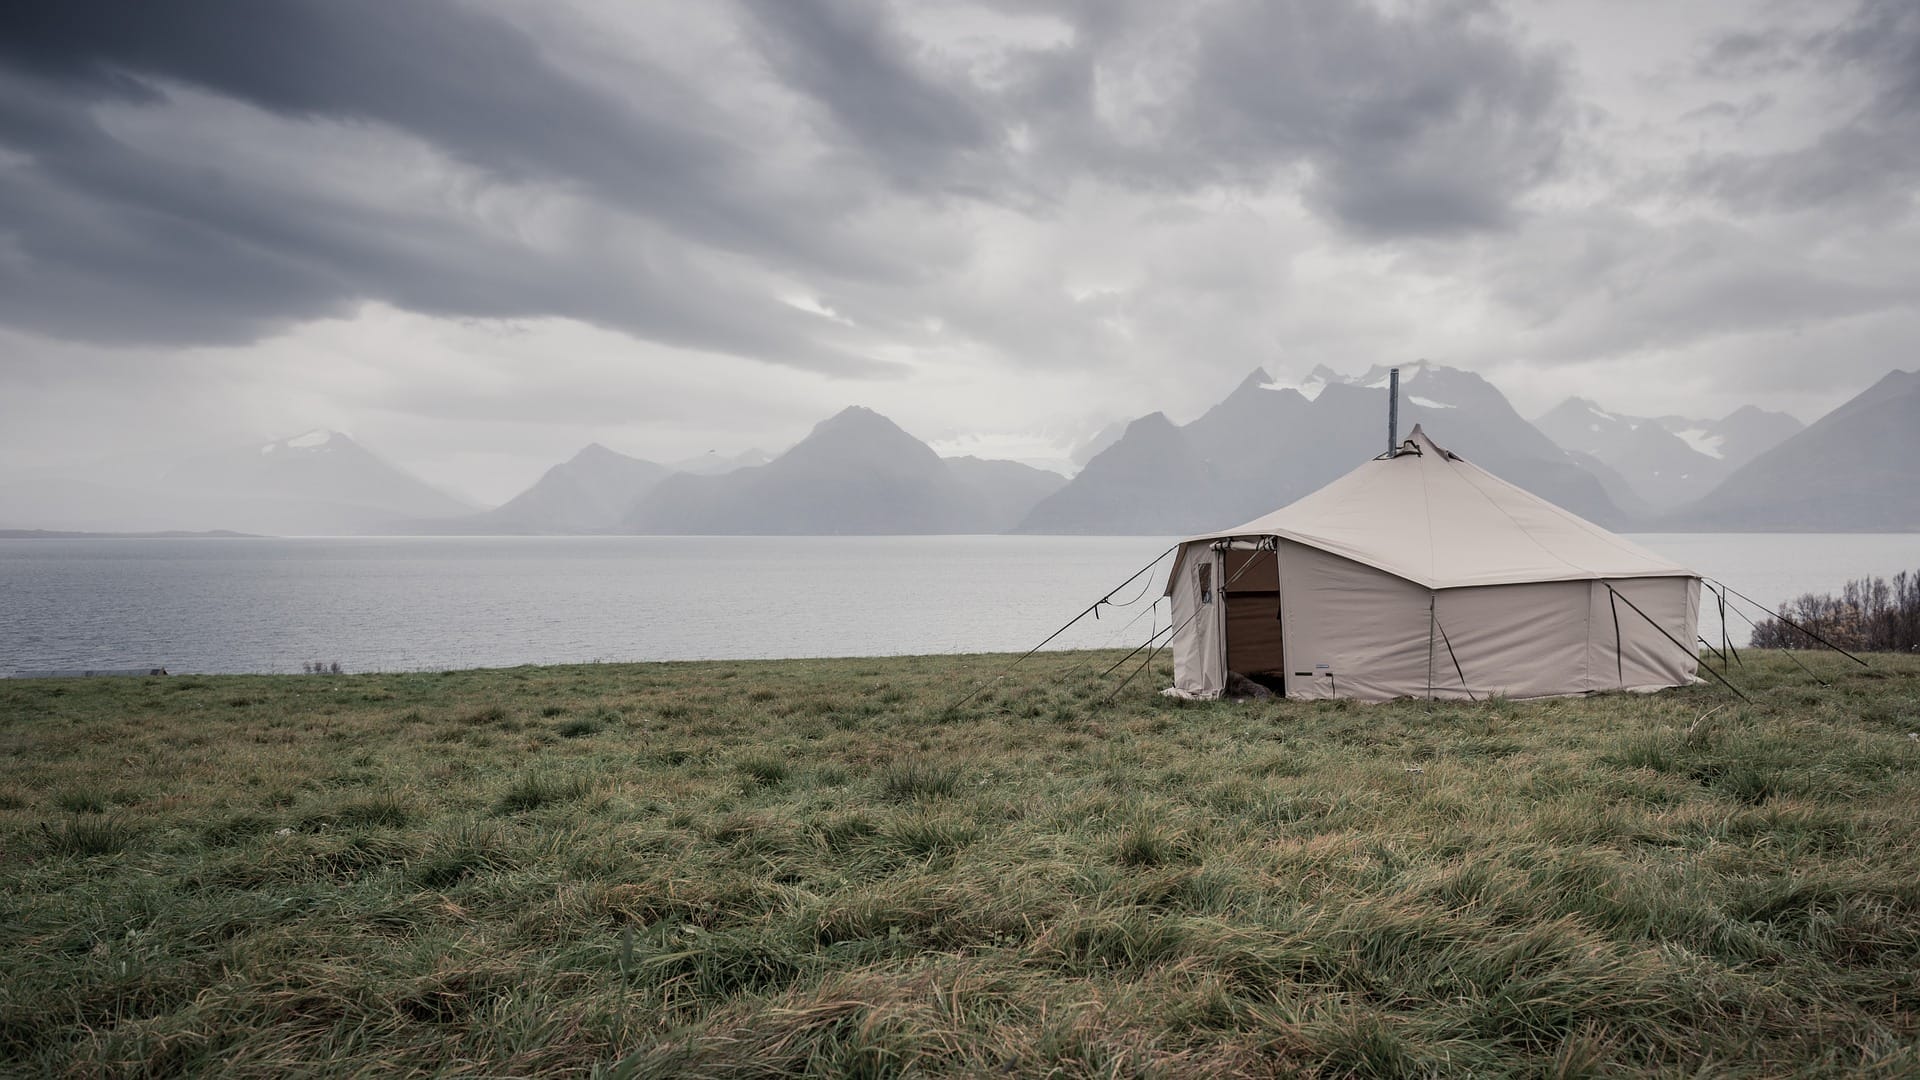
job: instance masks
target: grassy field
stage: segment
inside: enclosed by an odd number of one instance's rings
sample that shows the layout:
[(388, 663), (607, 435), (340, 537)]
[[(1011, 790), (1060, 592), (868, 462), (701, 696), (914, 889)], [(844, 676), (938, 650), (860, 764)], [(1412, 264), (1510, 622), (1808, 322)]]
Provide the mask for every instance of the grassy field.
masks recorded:
[(0, 1073), (33, 1075), (560, 1074), (675, 1076), (990, 1074), (1019, 1076), (1916, 1075), (1920, 1064), (1920, 658), (1881, 656), (1867, 672), (1830, 655), (1804, 656), (1826, 687), (1775, 653), (1735, 670), (1751, 706), (1710, 685), (1656, 695), (1470, 704), (1179, 704), (1154, 695), (1166, 672), (1149, 672), (1106, 708), (1099, 654), (1044, 654), (958, 712), (941, 707), (1007, 657), (589, 666), (423, 674), (0, 682)]

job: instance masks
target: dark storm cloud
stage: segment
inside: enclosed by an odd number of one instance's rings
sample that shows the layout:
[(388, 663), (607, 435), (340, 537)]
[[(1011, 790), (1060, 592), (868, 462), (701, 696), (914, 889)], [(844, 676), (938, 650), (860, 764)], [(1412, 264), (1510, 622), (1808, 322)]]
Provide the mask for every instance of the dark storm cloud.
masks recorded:
[(639, 73), (647, 93), (616, 103), (552, 67), (526, 35), (502, 22), (438, 0), (150, 0), (132, 5), (106, 0), (30, 0), (12, 8), (0, 46), (0, 60), (86, 96), (151, 97), (136, 79), (155, 77), (191, 84), (286, 116), (373, 120), (425, 139), (471, 164), (510, 179), (559, 178), (585, 185), (603, 198), (656, 216), (708, 242), (758, 252), (808, 249), (782, 205), (756, 208), (741, 182), (750, 153), (715, 134), (700, 95), (656, 70)]
[(773, 68), (789, 85), (821, 104), (831, 121), (831, 134), (866, 153), (869, 165), (904, 186), (956, 187), (970, 180), (968, 159), (992, 149), (999, 136), (999, 123), (969, 83), (925, 68), (916, 59), (917, 48), (892, 22), (884, 8), (845, 0), (744, 0), (752, 35)]
[[(17, 258), (0, 257), (0, 321), (59, 337), (127, 344), (240, 344), (271, 333), (290, 321), (342, 313), (359, 299), (376, 299), (433, 315), (567, 316), (627, 330), (655, 341), (828, 371), (875, 372), (878, 366), (824, 347), (807, 335), (811, 318), (688, 266), (677, 244), (604, 262), (581, 250), (556, 257), (484, 231), (406, 213), (224, 180), (175, 162), (140, 155), (76, 115), (57, 153), (43, 156), (39, 167), (0, 174), (0, 215)], [(12, 95), (8, 112), (20, 112), (23, 95)]]
[[(1479, 5), (1437, 4), (1392, 15), (1358, 4), (1329, 5), (1303, 0), (1237, 0), (1209, 5), (1137, 5), (1122, 19), (1113, 4), (1061, 7), (1078, 30), (1073, 47), (1036, 56), (1026, 73), (1026, 115), (1045, 125), (1052, 150), (1077, 164), (1123, 182), (1181, 189), (1216, 183), (1260, 187), (1298, 177), (1307, 205), (1349, 232), (1382, 238), (1466, 232), (1506, 226), (1518, 200), (1556, 171), (1565, 130), (1574, 118), (1557, 58), (1521, 47), (1505, 26)], [(1115, 103), (1111, 87), (1135, 87), (1131, 99)]]
[[(1072, 27), (1070, 44), (1033, 49), (974, 79), (975, 72), (940, 66), (919, 55), (875, 5), (833, 0), (746, 0), (756, 24), (754, 38), (776, 72), (823, 107), (838, 134), (898, 185), (916, 189), (992, 189), (985, 197), (1021, 206), (1082, 176), (1175, 192), (1222, 183), (1259, 189), (1301, 179), (1310, 206), (1350, 231), (1384, 237), (1467, 231), (1505, 226), (1519, 197), (1553, 173), (1571, 113), (1557, 59), (1518, 46), (1503, 25), (1475, 5), (1441, 4), (1391, 16), (1362, 5), (1330, 5), (1304, 0), (1248, 0), (1200, 5), (1073, 3), (1003, 6), (1052, 14)], [(1008, 135), (1020, 129), (1030, 136), (1031, 154), (1010, 147)]]
[(1558, 159), (1562, 127), (1571, 121), (1557, 64), (1548, 57), (1523, 54), (1505, 37), (1458, 8), (1440, 7), (1392, 19), (1361, 5), (1340, 5), (1332, 18), (1326, 5), (1297, 0), (1292, 3), (1254, 5), (1248, 13), (1207, 26), (1198, 61), (1196, 91), (1184, 118), (1198, 134), (1203, 154), (1220, 159), (1240, 145), (1303, 154), (1313, 171), (1306, 196), (1352, 230), (1377, 235), (1419, 234), (1488, 228), (1505, 224), (1518, 197), (1550, 175)]
[(1853, 19), (1824, 35), (1820, 42), (1825, 61), (1833, 68), (1863, 68), (1872, 73), (1876, 91), (1868, 112), (1885, 119), (1911, 119), (1920, 109), (1920, 7), (1907, 0), (1864, 0)]
[[(0, 171), (0, 294), (0, 321), (61, 337), (129, 343), (245, 342), (286, 320), (331, 314), (347, 295), (341, 284), (305, 251), (276, 251), (244, 192), (236, 193), (137, 156), (103, 133), (81, 105), (0, 69), (0, 146), (23, 146), (35, 156), (36, 166)], [(275, 198), (270, 230), (284, 237), (296, 218)]]
[[(853, 274), (886, 272), (886, 264), (809, 225), (839, 199), (808, 190), (757, 191), (748, 152), (697, 126), (702, 112), (662, 76), (652, 98), (676, 113), (666, 118), (615, 104), (552, 70), (519, 31), (448, 4), (172, 2), (129, 5), (76, 3), (16, 6), (0, 39), (0, 146), (25, 155), (30, 163), (0, 172), (0, 319), (57, 336), (113, 342), (222, 343), (248, 341), (295, 320), (336, 313), (361, 299), (380, 299), (427, 313), (496, 316), (569, 315), (666, 343), (831, 371), (875, 373), (884, 367), (814, 340), (810, 317), (700, 271), (686, 256), (700, 247)], [(290, 118), (372, 121), (407, 133), (500, 180), (555, 182), (630, 212), (654, 226), (650, 245), (600, 260), (591, 252), (546, 253), (481, 230), (381, 206), (266, 186), (155, 156), (109, 134), (92, 111), (99, 103), (163, 104), (184, 84)]]
[[(1298, 189), (1309, 207), (1349, 232), (1379, 238), (1485, 230), (1510, 223), (1517, 201), (1554, 170), (1568, 109), (1556, 61), (1518, 46), (1503, 25), (1475, 7), (1444, 4), (1397, 15), (1306, 0), (1179, 5), (1068, 2), (1037, 7), (1071, 27), (1069, 41), (967, 66), (912, 37), (879, 4), (834, 0), (753, 0), (700, 13), (732, 16), (776, 83), (808, 104), (813, 132), (778, 132), (722, 71), (689, 78), (625, 55), (618, 94), (568, 72), (526, 32), (473, 7), (434, 0), (26, 0), (0, 18), (0, 156), (0, 240), (0, 319), (13, 326), (81, 340), (167, 344), (242, 342), (373, 299), (436, 315), (575, 317), (664, 343), (843, 373), (881, 370), (830, 336), (820, 320), (767, 296), (766, 275), (867, 292), (930, 286), (965, 249), (881, 241), (856, 221), (886, 200), (971, 199), (1041, 214), (1082, 177), (1171, 194), (1217, 185)], [(262, 110), (290, 126), (317, 121), (401, 133), (492, 183), (538, 187), (639, 223), (614, 250), (551, 250), (458, 216), (327, 190), (324, 177), (303, 188), (154, 151), (102, 123), (102, 109), (181, 110), (196, 96)]]
[(1861, 80), (1867, 86), (1865, 102), (1799, 148), (1778, 153), (1718, 155), (1698, 163), (1690, 182), (1744, 210), (1831, 210), (1847, 216), (1909, 214), (1912, 190), (1920, 177), (1920, 5), (1908, 0), (1864, 0), (1838, 25), (1815, 32), (1743, 31), (1723, 38), (1709, 50), (1709, 56), (1725, 54), (1740, 60), (1729, 65), (1735, 73), (1752, 70), (1756, 63), (1777, 66), (1811, 65), (1833, 80)]

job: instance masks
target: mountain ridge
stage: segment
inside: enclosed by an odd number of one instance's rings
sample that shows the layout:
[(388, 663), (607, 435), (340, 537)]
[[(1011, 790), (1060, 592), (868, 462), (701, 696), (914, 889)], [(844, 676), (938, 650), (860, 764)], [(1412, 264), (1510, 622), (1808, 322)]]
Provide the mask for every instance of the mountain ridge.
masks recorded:
[(499, 506), (457, 524), (484, 533), (572, 534), (606, 531), (616, 527), (626, 512), (672, 472), (667, 466), (616, 452), (597, 442), (590, 443), (566, 461), (550, 467), (533, 485)]
[[(1018, 528), (1027, 533), (1135, 533), (1186, 534), (1230, 527), (1292, 502), (1384, 450), (1388, 368), (1381, 366), (1348, 378), (1319, 365), (1300, 386), (1278, 382), (1263, 368), (1255, 368), (1225, 397), (1188, 424), (1175, 425), (1161, 412), (1136, 421), (1059, 491), (1041, 501)], [(1602, 524), (1618, 524), (1627, 517), (1591, 470), (1528, 424), (1497, 389), (1474, 373), (1421, 361), (1402, 366), (1401, 431), (1420, 423), (1460, 444), (1461, 453), (1511, 480)]]
[(344, 432), (321, 428), (267, 442), (238, 444), (196, 451), (176, 462), (126, 477), (55, 476), (10, 487), (0, 495), (0, 514), (8, 525), (44, 526), (64, 531), (123, 532), (193, 532), (226, 531), (259, 535), (383, 535), (405, 530), (408, 521), (447, 519), (474, 512), (476, 507), (445, 492), (370, 451)]
[(1804, 427), (1792, 416), (1744, 405), (1716, 421), (1674, 415), (1643, 417), (1609, 411), (1590, 398), (1575, 395), (1534, 419), (1535, 426), (1565, 449), (1592, 456), (1614, 471), (1624, 482), (1633, 497), (1655, 515), (1672, 512), (1703, 497), (1743, 465)]
[(957, 466), (880, 414), (863, 406), (850, 406), (817, 424), (806, 438), (768, 463), (710, 477), (681, 473), (666, 478), (622, 519), (622, 527), (631, 532), (679, 535), (900, 535), (1000, 532), (1029, 507), (1022, 490), (1046, 486), (1041, 471), (1018, 463), (963, 459)]
[[(339, 431), (320, 428), (268, 442), (198, 451), (170, 466), (155, 456), (104, 479), (45, 469), (0, 480), (0, 525), (68, 531), (141, 532), (226, 530), (256, 534), (557, 534), (630, 532), (784, 534), (967, 532), (1181, 534), (1224, 529), (1286, 505), (1383, 449), (1387, 366), (1347, 377), (1318, 364), (1301, 380), (1281, 380), (1257, 365), (1190, 422), (1176, 423), (1161, 411), (1109, 426), (1081, 444), (1087, 460), (1072, 478), (1021, 463), (965, 456), (945, 458), (873, 409), (853, 405), (828, 417), (784, 454), (704, 455), (666, 464), (634, 458), (592, 441), (500, 506), (481, 511), (408, 473)], [(1447, 446), (1510, 481), (1607, 527), (1703, 530), (1920, 530), (1920, 510), (1909, 506), (1903, 465), (1913, 451), (1904, 429), (1920, 429), (1920, 373), (1895, 370), (1812, 425), (1746, 404), (1717, 420), (1613, 413), (1583, 394), (1570, 397), (1529, 424), (1494, 385), (1474, 372), (1421, 362), (1402, 365), (1401, 428), (1422, 424)]]
[(1806, 531), (1903, 532), (1920, 531), (1920, 471), (1913, 466), (1920, 457), (1920, 371), (1894, 370), (1866, 390), (1791, 437), (1749, 461), (1699, 501), (1665, 518), (1662, 527), (1720, 531)]

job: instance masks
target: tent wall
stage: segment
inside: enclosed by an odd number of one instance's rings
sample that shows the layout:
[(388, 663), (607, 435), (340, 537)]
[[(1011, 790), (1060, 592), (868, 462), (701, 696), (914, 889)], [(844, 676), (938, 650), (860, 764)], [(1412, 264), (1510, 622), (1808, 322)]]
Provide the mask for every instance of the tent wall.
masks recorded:
[[(1694, 678), (1698, 660), (1629, 607), (1628, 599), (1679, 641), (1691, 641), (1697, 629), (1698, 579), (1673, 577), (1528, 583), (1431, 590), (1384, 572), (1305, 545), (1282, 542), (1280, 564), (1284, 641), (1288, 663), (1288, 696), (1295, 699), (1427, 697), (1442, 699), (1528, 698), (1616, 690), (1648, 690), (1686, 684)], [(1609, 585), (1622, 597), (1617, 652)]]
[(1379, 700), (1416, 693), (1424, 696), (1427, 682), (1428, 589), (1390, 574), (1302, 544), (1284, 540), (1279, 545), (1282, 624), (1287, 668), (1287, 697), (1299, 699), (1351, 698)]
[[(1176, 691), (1195, 697), (1216, 697), (1225, 685), (1228, 655), (1265, 655), (1266, 644), (1233, 646), (1232, 634), (1271, 635), (1270, 595), (1261, 588), (1260, 606), (1230, 618), (1225, 596), (1246, 580), (1265, 587), (1268, 564), (1277, 570), (1280, 649), (1284, 651), (1287, 696), (1294, 699), (1429, 697), (1443, 699), (1528, 698), (1620, 690), (1650, 690), (1690, 683), (1697, 671), (1697, 655), (1674, 642), (1691, 642), (1697, 632), (1698, 578), (1668, 577), (1518, 583), (1433, 590), (1381, 570), (1294, 541), (1280, 540), (1269, 563), (1255, 561), (1223, 594), (1222, 585), (1251, 558), (1267, 559), (1265, 552), (1217, 551), (1205, 540), (1183, 546), (1170, 583), (1174, 624), (1185, 627), (1173, 638)], [(1203, 586), (1212, 602), (1201, 603)]]
[(1581, 693), (1598, 689), (1591, 680), (1590, 629), (1590, 581), (1563, 581), (1438, 590), (1433, 593), (1433, 698), (1489, 697), (1527, 698)]
[(1176, 557), (1168, 592), (1172, 601), (1172, 621), (1176, 629), (1170, 647), (1174, 662), (1174, 689), (1185, 696), (1201, 698), (1217, 697), (1225, 686), (1225, 656), (1226, 606), (1219, 592), (1225, 560), (1206, 542), (1184, 544)]
[[(1698, 578), (1640, 578), (1590, 582), (1590, 663), (1593, 689), (1649, 691), (1690, 682), (1697, 676), (1698, 656), (1694, 649), (1697, 627), (1700, 586)], [(1666, 630), (1665, 635), (1649, 623), (1649, 618)], [(1615, 614), (1618, 618), (1618, 647), (1616, 651)], [(1683, 650), (1667, 634), (1686, 646)], [(1608, 586), (1620, 597), (1616, 602)], [(1635, 612), (1629, 602), (1646, 615)]]

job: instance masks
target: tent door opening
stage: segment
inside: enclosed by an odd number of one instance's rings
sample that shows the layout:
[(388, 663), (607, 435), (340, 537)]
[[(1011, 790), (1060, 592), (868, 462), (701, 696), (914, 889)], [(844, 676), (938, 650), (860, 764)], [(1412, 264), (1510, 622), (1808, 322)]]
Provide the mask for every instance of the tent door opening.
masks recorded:
[(1226, 668), (1279, 693), (1285, 695), (1285, 664), (1277, 556), (1276, 550), (1229, 550), (1226, 555), (1223, 580), (1233, 583), (1223, 591), (1226, 604)]

